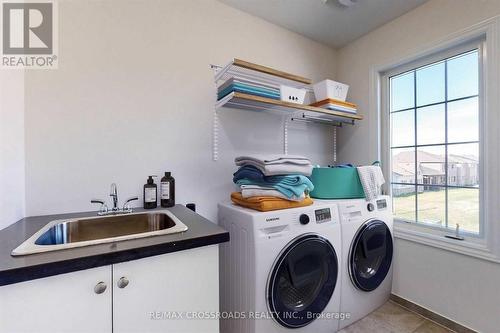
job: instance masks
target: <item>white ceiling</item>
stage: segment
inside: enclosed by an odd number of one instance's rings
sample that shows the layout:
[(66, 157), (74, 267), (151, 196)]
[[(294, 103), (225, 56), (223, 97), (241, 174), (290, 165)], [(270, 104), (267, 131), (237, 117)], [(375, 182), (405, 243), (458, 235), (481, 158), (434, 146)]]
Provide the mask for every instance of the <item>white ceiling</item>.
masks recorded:
[(259, 17), (322, 43), (329, 45), (335, 48), (341, 47), (384, 24), (396, 18), (427, 1), (428, 0), (351, 0), (356, 3), (350, 7), (342, 6), (338, 0), (311, 0), (219, 0), (222, 2), (248, 13)]

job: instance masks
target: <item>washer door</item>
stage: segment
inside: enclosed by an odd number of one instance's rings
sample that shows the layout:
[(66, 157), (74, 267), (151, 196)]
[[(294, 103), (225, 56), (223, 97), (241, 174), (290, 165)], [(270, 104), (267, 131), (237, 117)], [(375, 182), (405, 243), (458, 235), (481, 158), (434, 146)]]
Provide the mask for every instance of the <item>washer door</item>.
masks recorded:
[(274, 319), (283, 326), (290, 328), (298, 328), (308, 324), (318, 317), (328, 304), (335, 289), (338, 272), (338, 262), (336, 253), (329, 241), (319, 235), (307, 234), (296, 239), (286, 246), (275, 263), (269, 278), (267, 289), (268, 306)]
[(375, 289), (382, 283), (389, 272), (392, 260), (393, 250), (393, 243), (391, 233), (389, 229), (385, 223), (379, 220), (372, 220), (363, 225), (354, 237), (349, 256), (349, 270), (352, 281), (357, 288), (364, 291), (371, 291)]

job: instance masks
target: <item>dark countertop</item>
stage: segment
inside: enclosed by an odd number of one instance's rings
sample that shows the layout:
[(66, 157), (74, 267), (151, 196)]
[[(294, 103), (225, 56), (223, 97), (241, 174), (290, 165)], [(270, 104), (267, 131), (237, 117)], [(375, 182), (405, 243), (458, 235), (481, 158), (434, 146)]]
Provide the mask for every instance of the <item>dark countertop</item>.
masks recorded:
[[(217, 225), (181, 205), (177, 205), (168, 209), (188, 227), (187, 231), (181, 233), (141, 238), (49, 252), (13, 257), (10, 252), (52, 220), (93, 216), (97, 216), (96, 212), (75, 213), (69, 214), (27, 217), (0, 231), (0, 286), (81, 270), (158, 255), (178, 251), (225, 242), (229, 241), (229, 233)], [(143, 209), (134, 209), (135, 212), (147, 211)], [(167, 208), (159, 208), (155, 210), (163, 210)]]

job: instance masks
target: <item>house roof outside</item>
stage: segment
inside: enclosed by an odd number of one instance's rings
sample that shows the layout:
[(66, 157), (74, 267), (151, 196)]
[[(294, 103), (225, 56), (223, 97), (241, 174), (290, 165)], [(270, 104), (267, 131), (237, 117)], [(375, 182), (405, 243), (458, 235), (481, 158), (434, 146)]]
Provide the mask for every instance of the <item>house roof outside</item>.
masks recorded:
[(408, 164), (398, 163), (393, 165), (392, 172), (402, 176), (412, 176), (414, 175), (414, 171), (413, 168), (414, 164)]
[(448, 161), (454, 163), (463, 163), (476, 164), (478, 163), (478, 159), (476, 156), (468, 155), (460, 155), (450, 154), (448, 157)]
[[(437, 176), (441, 176), (445, 174), (442, 164), (445, 163), (445, 156), (434, 154), (420, 150), (416, 151), (418, 155), (419, 169), (422, 175)], [(415, 161), (415, 151), (404, 151), (393, 156), (393, 164), (392, 171), (397, 174), (403, 176), (411, 176), (415, 174), (413, 168)], [(468, 155), (462, 155), (450, 154), (448, 157), (448, 163), (467, 164), (478, 164), (478, 159), (476, 156)]]
[(443, 176), (445, 175), (444, 171), (443, 171), (440, 169), (429, 167), (421, 164), (420, 166), (420, 170), (423, 175), (430, 176)]

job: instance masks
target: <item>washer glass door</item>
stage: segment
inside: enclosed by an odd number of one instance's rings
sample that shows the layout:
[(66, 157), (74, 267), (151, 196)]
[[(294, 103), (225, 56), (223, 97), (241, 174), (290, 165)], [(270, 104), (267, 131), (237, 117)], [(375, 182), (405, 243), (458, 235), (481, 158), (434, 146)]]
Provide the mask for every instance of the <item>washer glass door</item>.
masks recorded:
[(305, 326), (317, 318), (328, 304), (336, 286), (338, 271), (338, 264), (336, 252), (328, 240), (318, 235), (312, 234), (306, 234), (289, 243), (281, 253), (271, 272), (267, 288), (268, 305), (274, 319), (283, 326), (290, 328), (295, 328)]
[(379, 220), (372, 220), (363, 225), (354, 237), (349, 256), (349, 270), (352, 281), (357, 288), (364, 291), (371, 291), (375, 289), (382, 283), (389, 272), (392, 260), (393, 250), (393, 245), (391, 233), (389, 229), (385, 223)]

